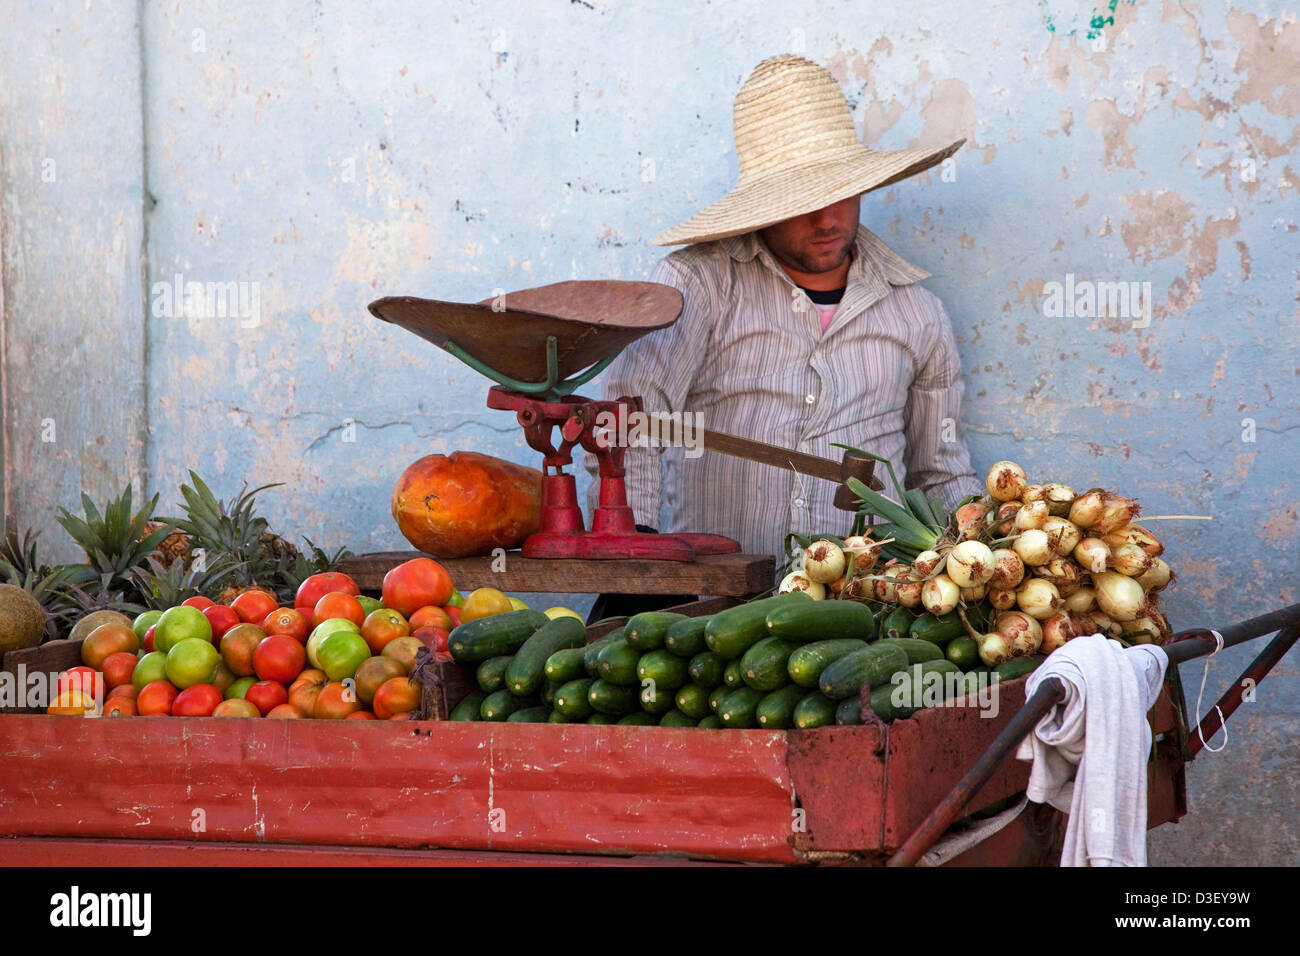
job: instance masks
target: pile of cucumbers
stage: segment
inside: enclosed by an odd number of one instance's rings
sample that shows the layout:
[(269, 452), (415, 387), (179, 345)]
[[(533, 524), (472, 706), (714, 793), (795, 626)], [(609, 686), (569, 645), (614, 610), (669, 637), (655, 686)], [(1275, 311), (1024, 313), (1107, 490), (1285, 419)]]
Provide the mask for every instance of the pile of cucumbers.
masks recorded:
[[(456, 662), (475, 667), (478, 687), (451, 712), (451, 720), (651, 725), (686, 727), (787, 729), (861, 723), (861, 685), (871, 684), (871, 710), (883, 720), (908, 715), (917, 708), (896, 706), (891, 699), (894, 675), (902, 670), (917, 682), (926, 674), (985, 672), (956, 613), (939, 618), (892, 606), (874, 612), (867, 604), (845, 600), (814, 600), (801, 591), (753, 601), (701, 618), (664, 611), (637, 613), (623, 626), (588, 644), (582, 622), (568, 616), (550, 620), (534, 610), (519, 610), (463, 624), (450, 633), (449, 650)], [(1018, 658), (994, 668), (1003, 680), (1030, 672), (1042, 658)]]

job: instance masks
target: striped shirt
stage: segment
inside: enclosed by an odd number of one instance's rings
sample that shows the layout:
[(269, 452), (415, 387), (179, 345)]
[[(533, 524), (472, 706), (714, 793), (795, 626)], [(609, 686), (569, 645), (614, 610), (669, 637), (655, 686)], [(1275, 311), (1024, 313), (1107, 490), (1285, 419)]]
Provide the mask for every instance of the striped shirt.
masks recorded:
[[(601, 376), (605, 398), (640, 394), (648, 412), (694, 412), (700, 426), (833, 459), (843, 457), (833, 442), (858, 446), (890, 459), (904, 488), (920, 487), (952, 508), (965, 495), (985, 491), (974, 475), (960, 424), (964, 385), (950, 321), (939, 299), (915, 283), (930, 275), (902, 258), (860, 225), (844, 295), (825, 332), (808, 297), (779, 266), (757, 233), (677, 249), (656, 265), (649, 279), (681, 290), (685, 309), (676, 324), (645, 336), (628, 347)], [(846, 534), (852, 516), (833, 507), (834, 483), (711, 451), (692, 458), (684, 448), (631, 447), (626, 453), (628, 499), (638, 522), (669, 531), (713, 532), (737, 539), (746, 553), (783, 554), (786, 532)], [(893, 497), (886, 469), (878, 463), (877, 474)], [(595, 457), (586, 455), (588, 473), (596, 475)], [(591, 483), (590, 503), (596, 503), (596, 482)]]

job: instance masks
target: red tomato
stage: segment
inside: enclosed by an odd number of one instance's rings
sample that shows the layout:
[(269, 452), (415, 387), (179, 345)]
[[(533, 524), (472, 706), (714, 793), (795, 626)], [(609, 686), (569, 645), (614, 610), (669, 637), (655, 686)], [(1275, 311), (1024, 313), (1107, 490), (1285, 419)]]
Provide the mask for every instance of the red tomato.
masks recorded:
[(197, 684), (189, 687), (179, 693), (172, 702), (171, 712), (173, 716), (208, 717), (223, 700), (221, 691), (211, 684)]
[(344, 719), (359, 720), (376, 720), (377, 718), (371, 711), (359, 710), (347, 715)]
[(350, 576), (337, 572), (324, 572), (309, 576), (303, 581), (295, 595), (295, 608), (300, 609), (304, 607), (313, 608), (326, 593), (339, 592), (354, 596), (360, 594), (360, 588)]
[(420, 703), (420, 685), (406, 677), (393, 677), (378, 688), (374, 696), (373, 709), (377, 719), (388, 719), (396, 714), (413, 711)]
[(409, 618), (409, 625), (412, 631), (419, 628), (426, 627), (444, 628), (448, 630), (454, 626), (450, 616), (444, 608), (430, 605), (420, 608)]
[(321, 689), (315, 700), (312, 716), (321, 719), (344, 719), (350, 714), (361, 710), (363, 706), (356, 694), (355, 687), (337, 681), (328, 683)]
[(432, 652), (443, 651), (448, 651), (448, 645), (449, 631), (441, 628), (427, 627), (420, 627), (411, 634), (420, 640), (425, 647)]
[(238, 614), (240, 621), (247, 623), (258, 623), (263, 620), (278, 607), (278, 601), (274, 596), (263, 590), (255, 588), (249, 588), (238, 595), (231, 603), (230, 607)]
[(164, 680), (158, 680), (150, 683), (140, 690), (136, 699), (137, 713), (142, 716), (161, 716), (170, 715), (173, 703), (179, 692), (177, 688), (169, 682)]
[(343, 618), (351, 621), (360, 628), (366, 618), (363, 607), (353, 596), (340, 592), (331, 592), (321, 597), (313, 610), (312, 625), (316, 626), (326, 620), (334, 618)]
[(459, 626), (461, 622), (461, 607), (449, 605), (442, 607), (452, 622), (452, 627)]
[(194, 607), (202, 611), (207, 608), (212, 606), (216, 603), (201, 594), (181, 602), (183, 606), (189, 606)]
[(274, 709), (287, 702), (288, 696), (286, 688), (281, 684), (274, 681), (262, 680), (250, 686), (244, 695), (244, 699), (254, 704), (262, 715), (266, 716)]
[(451, 596), (453, 588), (450, 576), (443, 566), (429, 558), (420, 557), (409, 560), (388, 571), (383, 579), (382, 592), (384, 605), (408, 617), (425, 605), (445, 605)]
[(128, 652), (119, 652), (108, 656), (103, 663), (103, 669), (104, 681), (109, 689), (122, 685), (129, 685), (136, 666), (139, 660), (136, 654)]
[(293, 704), (284, 703), (276, 706), (264, 715), (265, 717), (279, 719), (303, 719), (306, 715)]
[(306, 666), (307, 658), (304, 646), (293, 638), (283, 635), (268, 636), (258, 644), (253, 654), (253, 663), (254, 671), (261, 681), (271, 680), (287, 685), (297, 678)]
[(208, 620), (212, 629), (212, 641), (214, 645), (219, 647), (220, 639), (226, 632), (242, 622), (235, 610), (227, 606), (215, 604), (201, 610), (203, 614)]
[(146, 632), (142, 645), (146, 653), (152, 653), (154, 650), (154, 639), (155, 627), (151, 625)]
[(109, 691), (106, 699), (110, 700), (121, 697), (134, 701), (138, 695), (138, 690), (133, 683), (128, 683), (116, 686)]
[(279, 634), (292, 637), (304, 645), (312, 627), (310, 610), (306, 616), (298, 610), (281, 607), (270, 613), (261, 623), (262, 629), (269, 635), (275, 635)]
[(127, 697), (117, 697), (107, 701), (103, 709), (102, 716), (106, 717), (121, 716), (137, 716), (137, 709), (135, 700)]

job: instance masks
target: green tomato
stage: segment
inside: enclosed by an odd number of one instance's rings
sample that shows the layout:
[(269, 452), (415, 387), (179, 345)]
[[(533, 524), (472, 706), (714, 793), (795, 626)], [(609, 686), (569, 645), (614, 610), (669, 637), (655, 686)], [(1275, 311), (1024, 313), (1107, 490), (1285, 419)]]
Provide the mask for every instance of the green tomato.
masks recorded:
[(135, 617), (132, 627), (137, 637), (142, 644), (150, 627), (154, 626), (163, 613), (161, 610), (148, 610)]
[(372, 612), (383, 607), (382, 600), (362, 595), (357, 595), (356, 599), (362, 606), (364, 614), (368, 616)]
[(459, 590), (454, 588), (451, 595), (445, 606), (453, 606), (460, 607), (464, 605), (465, 599)]
[(255, 676), (247, 676), (239, 679), (231, 683), (224, 692), (224, 699), (244, 698), (246, 691), (259, 679)]
[(366, 641), (358, 634), (344, 629), (325, 636), (317, 649), (317, 657), (320, 663), (320, 667), (331, 681), (340, 681), (354, 676), (359, 666), (372, 655)]
[(338, 631), (350, 631), (360, 635), (360, 628), (353, 622), (345, 618), (330, 618), (317, 625), (310, 635), (306, 643), (306, 652), (310, 663), (313, 668), (322, 669), (317, 656), (319, 647), (324, 638)]

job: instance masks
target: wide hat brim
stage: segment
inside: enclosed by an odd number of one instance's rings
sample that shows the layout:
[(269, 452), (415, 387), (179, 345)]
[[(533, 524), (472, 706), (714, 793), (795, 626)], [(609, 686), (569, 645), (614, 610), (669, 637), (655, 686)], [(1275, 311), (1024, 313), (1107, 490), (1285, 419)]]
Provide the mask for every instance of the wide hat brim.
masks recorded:
[(963, 145), (966, 140), (962, 139), (946, 146), (885, 151), (862, 147), (860, 152), (845, 159), (783, 171), (746, 183), (740, 183), (726, 196), (677, 225), (654, 237), (653, 242), (663, 246), (713, 241), (754, 231), (822, 208), (847, 198), (887, 186), (920, 173), (940, 163)]

